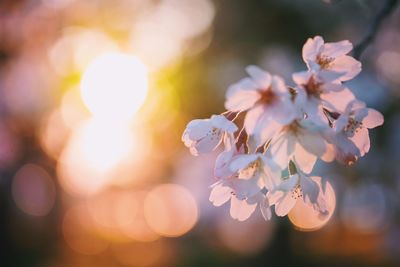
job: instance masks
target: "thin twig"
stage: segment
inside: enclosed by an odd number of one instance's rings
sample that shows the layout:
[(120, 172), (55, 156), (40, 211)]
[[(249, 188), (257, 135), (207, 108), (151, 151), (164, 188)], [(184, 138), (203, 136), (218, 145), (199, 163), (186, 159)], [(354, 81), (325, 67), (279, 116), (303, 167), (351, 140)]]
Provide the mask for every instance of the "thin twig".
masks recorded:
[(371, 22), (369, 29), (367, 33), (360, 43), (354, 48), (353, 57), (357, 59), (359, 59), (364, 51), (374, 40), (385, 18), (387, 18), (394, 10), (399, 1), (400, 0), (386, 0), (385, 4), (381, 10), (375, 17)]

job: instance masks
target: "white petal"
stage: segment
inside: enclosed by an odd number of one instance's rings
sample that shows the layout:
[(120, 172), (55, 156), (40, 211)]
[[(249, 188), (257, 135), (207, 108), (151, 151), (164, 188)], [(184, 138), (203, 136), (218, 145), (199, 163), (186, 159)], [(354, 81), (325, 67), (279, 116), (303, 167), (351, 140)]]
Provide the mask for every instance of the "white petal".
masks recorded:
[(195, 149), (196, 149), (198, 154), (203, 154), (208, 153), (214, 150), (222, 141), (222, 136), (210, 135), (209, 135), (199, 140), (195, 145)]
[(268, 152), (275, 163), (283, 169), (287, 167), (289, 161), (289, 157), (291, 156), (293, 152), (289, 143), (289, 142), (293, 143), (294, 142), (293, 137), (289, 134), (282, 134), (279, 138), (271, 143)]
[(347, 40), (342, 40), (344, 41), (335, 42), (325, 43), (322, 53), (324, 56), (336, 58), (344, 55), (350, 52), (353, 48), (353, 47), (352, 43)]
[(364, 156), (368, 152), (370, 148), (370, 142), (368, 130), (365, 128), (360, 128), (354, 135), (350, 140), (355, 144), (360, 151), (360, 156)]
[(322, 86), (321, 85), (321, 90), (323, 94), (333, 92), (338, 92), (344, 90), (346, 88), (343, 84), (339, 83), (327, 83)]
[(211, 201), (212, 202), (214, 206), (220, 206), (227, 202), (232, 196), (232, 190), (231, 188), (220, 183), (220, 184), (215, 185), (212, 189), (210, 194), (209, 201)]
[(278, 201), (284, 197), (284, 194), (287, 192), (277, 190), (275, 191), (268, 191), (266, 195), (267, 199), (268, 199), (270, 206), (275, 205)]
[(324, 102), (324, 106), (331, 110), (337, 111), (341, 113), (345, 111), (348, 104), (355, 100), (355, 97), (353, 93), (347, 88), (344, 89), (338, 92), (333, 92), (325, 93), (320, 96), (321, 98)]
[(317, 56), (321, 51), (324, 42), (323, 38), (319, 36), (315, 36), (313, 39), (311, 38), (308, 39), (304, 45), (302, 49), (302, 55), (304, 62), (308, 63), (307, 64), (308, 66), (311, 61), (315, 61)]
[(271, 84), (271, 75), (267, 72), (256, 66), (252, 65), (249, 66), (245, 68), (247, 72), (259, 87), (260, 90), (264, 90), (269, 88)]
[(232, 182), (232, 186), (237, 197), (237, 198), (242, 199), (248, 198), (253, 196), (260, 192), (262, 188), (263, 187), (258, 184), (258, 179), (249, 179), (248, 180), (242, 179), (233, 179)]
[(288, 176), (290, 177), (284, 180), (278, 185), (277, 190), (279, 190), (283, 191), (288, 192), (294, 189), (298, 183), (299, 179), (299, 175), (297, 174), (293, 174), (295, 175)]
[(224, 131), (231, 133), (233, 133), (237, 131), (238, 129), (235, 123), (234, 123), (226, 118), (225, 116), (221, 115), (212, 115), (210, 121), (213, 127), (221, 129)]
[(227, 110), (234, 111), (241, 111), (246, 110), (252, 107), (260, 98), (260, 94), (257, 90), (257, 85), (247, 77), (240, 82), (229, 87), (227, 91), (226, 98), (225, 106)]
[(256, 106), (248, 111), (245, 117), (244, 126), (246, 131), (249, 135), (253, 135), (255, 133), (255, 129), (257, 126), (260, 127), (259, 125), (259, 121), (262, 115), (265, 119), (264, 109), (264, 105), (256, 105)]
[(312, 72), (308, 71), (300, 71), (302, 72), (297, 72), (292, 74), (292, 78), (294, 82), (298, 85), (303, 85), (307, 84), (309, 80), (313, 74)]
[(317, 156), (318, 157), (322, 156), (325, 153), (326, 149), (326, 142), (320, 134), (316, 133), (308, 132), (304, 131), (302, 134), (298, 134), (298, 138), (299, 142), (303, 148), (307, 150), (308, 152), (313, 154)]
[(246, 202), (248, 201), (235, 198), (237, 197), (232, 197), (231, 199), (231, 203), (230, 214), (233, 219), (236, 219), (240, 221), (243, 221), (249, 218), (256, 208), (257, 204), (258, 203), (250, 204)]
[(269, 220), (271, 219), (272, 215), (271, 209), (269, 203), (268, 198), (264, 197), (262, 197), (262, 199), (260, 201), (260, 207), (261, 213), (264, 219), (268, 221)]
[(300, 185), (303, 192), (303, 198), (305, 203), (308, 204), (315, 204), (317, 201), (319, 193), (319, 188), (317, 183), (307, 176), (302, 175), (301, 179), (300, 180)]
[(368, 115), (362, 120), (363, 126), (370, 129), (374, 128), (383, 124), (384, 120), (384, 118), (382, 114), (376, 110), (371, 108), (368, 108)]
[(270, 110), (271, 114), (275, 115), (271, 116), (274, 120), (283, 125), (286, 125), (292, 122), (297, 116), (295, 106), (294, 106), (292, 101), (288, 98), (287, 99), (283, 98), (278, 102), (275, 105), (271, 106)]
[(287, 89), (284, 81), (282, 77), (275, 75), (272, 76), (271, 84), (271, 88), (273, 92), (279, 95), (285, 95), (285, 94), (289, 96), (290, 95), (288, 90)]
[(185, 132), (191, 140), (198, 140), (204, 137), (212, 130), (212, 126), (209, 119), (195, 119), (197, 120), (192, 120), (187, 126)]
[(229, 166), (230, 161), (232, 158), (234, 154), (234, 150), (233, 149), (222, 152), (223, 153), (219, 154), (216, 160), (214, 171), (214, 176), (218, 178), (225, 178), (230, 176), (233, 175), (234, 172), (230, 171)]
[(236, 172), (245, 168), (251, 163), (255, 161), (259, 156), (256, 154), (250, 154), (246, 155), (239, 155), (235, 157), (232, 161), (229, 166), (230, 170)]
[(341, 56), (335, 60), (330, 64), (329, 69), (333, 70), (334, 71), (344, 73), (344, 75), (339, 79), (342, 81), (346, 81), (351, 79), (358, 75), (361, 71), (361, 63), (352, 57), (348, 56)]
[(334, 81), (341, 77), (345, 74), (344, 72), (340, 72), (329, 70), (322, 70), (318, 72), (318, 78), (324, 83), (329, 83)]
[(332, 162), (335, 158), (335, 149), (333, 144), (331, 144), (327, 143), (326, 149), (327, 148), (325, 153), (321, 157), (322, 160), (326, 162)]
[(298, 142), (295, 147), (294, 158), (295, 159), (298, 166), (302, 171), (306, 173), (310, 173), (312, 170), (316, 162), (317, 158), (317, 156), (305, 150)]
[(275, 213), (279, 216), (283, 216), (287, 215), (294, 206), (295, 205), (297, 200), (292, 197), (291, 192), (286, 192), (283, 196), (275, 205)]

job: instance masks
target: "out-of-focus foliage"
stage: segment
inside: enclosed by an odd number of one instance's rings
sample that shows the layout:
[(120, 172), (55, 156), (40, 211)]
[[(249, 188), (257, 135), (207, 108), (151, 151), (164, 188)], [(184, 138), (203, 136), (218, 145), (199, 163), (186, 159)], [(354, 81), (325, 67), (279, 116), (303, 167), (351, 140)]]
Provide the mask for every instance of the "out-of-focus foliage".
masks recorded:
[(279, 73), (289, 80), (291, 73), (303, 69), (299, 49), (308, 37), (321, 34), (328, 41), (347, 39), (357, 44), (368, 31), (368, 25), (385, 1), (368, 1), (266, 0), (262, 1), (220, 0), (114, 0), (1, 0), (0, 8), (0, 266), (69, 266), (267, 266), (399, 266), (399, 201), (400, 119), (400, 30), (400, 11), (399, 6), (384, 22), (374, 41), (362, 55), (363, 71), (350, 85), (357, 97), (384, 114), (386, 124), (371, 135), (374, 145), (368, 156), (352, 168), (342, 168), (338, 165), (320, 166), (317, 173), (330, 178), (337, 195), (336, 211), (326, 226), (316, 232), (306, 233), (295, 230), (286, 219), (276, 218), (267, 223), (259, 216), (242, 223), (234, 221), (228, 216), (228, 207), (216, 210), (208, 200), (208, 186), (214, 183), (212, 169), (216, 154), (193, 160), (181, 143), (181, 134), (188, 121), (222, 112), (225, 91), (228, 85), (245, 76), (244, 66), (255, 63), (272, 73)]

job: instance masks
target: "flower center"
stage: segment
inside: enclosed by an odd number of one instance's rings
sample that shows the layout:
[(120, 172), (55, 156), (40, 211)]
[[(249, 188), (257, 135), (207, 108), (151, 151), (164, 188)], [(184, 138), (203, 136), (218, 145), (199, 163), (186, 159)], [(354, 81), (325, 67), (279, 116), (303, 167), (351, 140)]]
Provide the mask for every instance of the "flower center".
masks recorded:
[(316, 61), (320, 66), (322, 69), (326, 69), (329, 68), (334, 59), (334, 58), (321, 55), (318, 55)]
[(301, 188), (300, 184), (298, 184), (292, 189), (291, 194), (292, 198), (296, 200), (303, 197), (303, 192)]
[(297, 135), (298, 132), (300, 131), (301, 127), (299, 123), (296, 120), (294, 121), (290, 124), (283, 127), (283, 131), (291, 132), (292, 134)]
[(217, 139), (221, 139), (222, 135), (222, 130), (218, 128), (213, 127), (207, 134), (208, 135), (210, 135), (210, 139), (212, 140)]
[(266, 89), (268, 90), (261, 90), (259, 91), (261, 96), (258, 102), (264, 104), (269, 104), (274, 101), (274, 100), (276, 97), (275, 93), (271, 90), (271, 88)]
[(308, 95), (317, 96), (321, 93), (321, 89), (320, 88), (322, 83), (318, 82), (316, 79), (314, 75), (312, 75), (308, 81), (306, 85), (305, 83), (303, 86), (305, 89)]
[(239, 179), (247, 179), (245, 180), (252, 178), (257, 174), (260, 169), (261, 165), (261, 162), (259, 158), (251, 163), (244, 169), (239, 172)]
[(345, 131), (343, 132), (349, 136), (352, 136), (359, 131), (360, 128), (362, 128), (362, 122), (360, 122), (356, 120), (353, 118), (349, 118), (348, 123), (345, 127), (343, 131)]

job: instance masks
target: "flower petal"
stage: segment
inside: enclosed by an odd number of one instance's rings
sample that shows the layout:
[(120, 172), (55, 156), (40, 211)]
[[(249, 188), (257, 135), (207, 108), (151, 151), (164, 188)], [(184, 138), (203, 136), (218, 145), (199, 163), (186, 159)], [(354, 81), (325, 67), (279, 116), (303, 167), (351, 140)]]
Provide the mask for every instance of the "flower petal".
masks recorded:
[(363, 126), (370, 129), (374, 128), (383, 124), (384, 120), (384, 118), (382, 114), (376, 110), (371, 108), (368, 108), (368, 114), (362, 121)]
[(354, 135), (354, 136), (349, 139), (356, 145), (360, 152), (360, 156), (364, 156), (369, 151), (370, 147), (370, 142), (368, 130), (368, 129), (363, 127), (359, 129), (358, 130)]
[(306, 62), (309, 68), (313, 67), (309, 65), (312, 61), (315, 61), (317, 56), (321, 51), (324, 44), (324, 39), (320, 36), (316, 36), (313, 38), (309, 38), (304, 45), (302, 49), (302, 55), (304, 62)]
[(348, 53), (353, 49), (353, 47), (352, 43), (347, 40), (342, 40), (344, 41), (326, 43), (324, 44), (322, 52), (323, 55), (328, 57), (337, 58), (347, 54)]
[(306, 173), (310, 173), (312, 170), (314, 166), (317, 159), (317, 156), (311, 153), (306, 150), (298, 143), (296, 143), (295, 149), (294, 156), (293, 156), (298, 166), (302, 171)]
[(263, 70), (257, 66), (253, 65), (251, 65), (245, 68), (247, 72), (258, 86), (258, 89), (261, 90), (265, 90), (269, 88), (271, 84), (271, 75), (267, 72)]
[(248, 219), (255, 210), (257, 205), (257, 203), (251, 204), (247, 203), (247, 201), (238, 199), (236, 197), (232, 197), (231, 199), (231, 203), (230, 214), (232, 218), (241, 221)]
[(279, 216), (283, 216), (287, 215), (294, 206), (295, 205), (297, 200), (296, 199), (292, 197), (291, 192), (286, 192), (281, 199), (279, 199), (275, 205), (275, 213)]
[(257, 90), (257, 85), (249, 78), (245, 78), (236, 84), (230, 86), (227, 91), (226, 95), (226, 99), (225, 106), (227, 110), (234, 111), (241, 111), (246, 110), (252, 107), (260, 98), (260, 94)]
[(229, 167), (231, 171), (236, 172), (245, 168), (251, 163), (255, 161), (259, 156), (258, 154), (242, 154), (244, 155), (239, 155), (234, 158), (230, 164)]
[(344, 75), (340, 77), (341, 82), (342, 81), (347, 81), (354, 78), (356, 76), (361, 72), (361, 63), (352, 57), (350, 56), (341, 56), (335, 60), (330, 64), (329, 69), (330, 69), (337, 72), (345, 73)]
[(303, 174), (300, 180), (300, 185), (303, 192), (303, 199), (306, 204), (315, 204), (317, 201), (319, 193), (319, 189), (318, 184), (309, 177), (304, 175)]
[(235, 123), (234, 123), (226, 118), (225, 116), (221, 115), (212, 115), (210, 121), (213, 127), (221, 129), (226, 132), (233, 133), (237, 131), (238, 129), (238, 128)]
[(229, 187), (221, 183), (217, 184), (212, 188), (212, 189), (208, 200), (212, 202), (214, 206), (220, 206), (227, 202), (232, 196), (232, 189)]
[(260, 201), (260, 207), (261, 213), (264, 219), (268, 221), (269, 220), (271, 219), (272, 215), (271, 209), (269, 203), (268, 198), (267, 198), (263, 196), (261, 200)]

